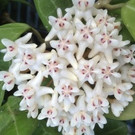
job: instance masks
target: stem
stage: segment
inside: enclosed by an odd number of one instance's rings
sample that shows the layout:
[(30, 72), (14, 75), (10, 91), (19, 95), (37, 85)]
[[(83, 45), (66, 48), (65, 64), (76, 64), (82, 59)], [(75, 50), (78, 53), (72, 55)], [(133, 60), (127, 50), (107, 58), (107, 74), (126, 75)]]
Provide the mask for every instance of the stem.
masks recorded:
[(35, 28), (31, 27), (31, 31), (35, 34), (40, 42), (43, 43), (45, 42), (43, 38), (42, 38), (40, 34)]
[(109, 4), (106, 4), (104, 7), (111, 10), (114, 9), (120, 8), (124, 6), (126, 4), (124, 3), (120, 3), (118, 4), (113, 5)]
[[(2, 19), (2, 23), (17, 23), (12, 19), (11, 19), (8, 13), (4, 13), (1, 18)], [(45, 42), (43, 38), (41, 36), (39, 32), (34, 28), (30, 26), (31, 27), (31, 31), (36, 35), (39, 41), (39, 42), (44, 43)]]
[(99, 0), (95, 3), (95, 7), (98, 8), (102, 8), (111, 9), (109, 10), (120, 8), (124, 6), (125, 4), (126, 3), (121, 3), (112, 5), (110, 4), (111, 0)]
[(3, 24), (8, 23), (14, 23), (16, 22), (12, 19), (10, 17), (8, 13), (3, 13), (1, 17), (0, 16), (1, 20), (1, 23), (5, 23)]

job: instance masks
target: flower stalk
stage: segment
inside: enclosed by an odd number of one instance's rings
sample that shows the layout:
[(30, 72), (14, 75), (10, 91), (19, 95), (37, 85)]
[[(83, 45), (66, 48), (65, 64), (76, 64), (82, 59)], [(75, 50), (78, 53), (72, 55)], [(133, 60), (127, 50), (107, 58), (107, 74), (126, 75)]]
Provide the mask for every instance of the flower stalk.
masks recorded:
[(104, 8), (110, 10), (121, 8), (125, 5), (125, 3), (121, 3), (115, 4), (111, 5), (113, 4), (110, 4), (111, 0), (99, 0), (95, 3), (94, 7), (95, 5), (95, 8), (99, 8), (97, 9)]

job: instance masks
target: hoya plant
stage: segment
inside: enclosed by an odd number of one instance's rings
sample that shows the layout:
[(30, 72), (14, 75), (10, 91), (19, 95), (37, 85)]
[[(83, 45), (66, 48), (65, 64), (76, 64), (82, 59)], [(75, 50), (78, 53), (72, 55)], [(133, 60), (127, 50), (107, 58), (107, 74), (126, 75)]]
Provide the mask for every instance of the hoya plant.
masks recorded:
[[(126, 123), (127, 120), (131, 120), (135, 118), (135, 92), (134, 88), (135, 80), (135, 29), (134, 25), (135, 19), (135, 0), (96, 0), (37, 0), (33, 0), (40, 18), (44, 26), (48, 32), (48, 34), (40, 44), (35, 43), (33, 39), (33, 28), (27, 24), (21, 23), (11, 23), (0, 26), (0, 62), (0, 79), (1, 83), (0, 88), (0, 134), (3, 135), (115, 135), (128, 135), (128, 129)], [(39, 33), (35, 35), (41, 38)]]

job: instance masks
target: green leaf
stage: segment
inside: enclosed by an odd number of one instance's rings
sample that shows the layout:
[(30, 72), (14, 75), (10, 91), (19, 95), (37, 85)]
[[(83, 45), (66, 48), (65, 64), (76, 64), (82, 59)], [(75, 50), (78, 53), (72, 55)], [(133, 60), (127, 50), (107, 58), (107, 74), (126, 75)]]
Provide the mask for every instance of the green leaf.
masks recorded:
[(107, 119), (107, 124), (105, 125), (103, 129), (101, 129), (98, 127), (95, 128), (95, 135), (127, 135), (128, 134), (128, 130), (126, 124), (125, 123), (113, 120)]
[[(21, 34), (22, 34), (31, 28), (30, 27), (30, 26), (26, 24), (22, 23), (9, 23), (11, 24), (7, 24), (0, 26), (0, 41), (1, 41), (2, 38), (7, 38), (11, 40), (14, 40), (21, 36)], [(0, 43), (0, 49), (4, 48), (4, 47), (1, 42)]]
[(35, 5), (40, 18), (46, 29), (49, 31), (51, 27), (48, 21), (48, 16), (57, 16), (56, 13), (57, 8), (58, 8), (60, 7), (64, 12), (65, 8), (71, 7), (72, 3), (71, 0), (34, 0)]
[(135, 110), (134, 112), (135, 104), (135, 95), (132, 97), (134, 97), (133, 102), (129, 103), (129, 104), (124, 110), (121, 114), (120, 117), (115, 117), (112, 113), (110, 109), (110, 113), (106, 115), (106, 117), (111, 119), (118, 120), (128, 120), (135, 119)]
[[(129, 32), (125, 25), (123, 23), (121, 16), (121, 8), (117, 9), (111, 10), (108, 11), (109, 15), (115, 17), (116, 19), (116, 21), (120, 21), (121, 23), (121, 28), (122, 28), (120, 32), (120, 33), (123, 37), (123, 40), (131, 40), (129, 41), (134, 42), (134, 40), (132, 36)], [(113, 2), (116, 0), (112, 1)], [(116, 4), (116, 3), (115, 2), (115, 4)]]
[(0, 71), (3, 70), (5, 71), (8, 70), (11, 63), (11, 61), (5, 62), (4, 63), (3, 58), (4, 54), (0, 53)]
[(37, 120), (33, 119), (28, 119), (25, 112), (23, 112), (19, 111), (19, 107), (18, 105), (20, 101), (20, 98), (14, 97), (9, 97), (8, 102), (0, 108), (0, 135), (31, 135), (35, 129), (37, 125)]
[(120, 24), (122, 25), (122, 30), (121, 28), (120, 34), (122, 34), (123, 38), (123, 40), (129, 40), (131, 43), (135, 41), (134, 40), (133, 38), (124, 24)]
[(0, 84), (0, 105), (1, 107), (4, 97), (5, 93), (6, 92), (2, 90), (3, 83), (1, 81)]
[(122, 19), (125, 25), (131, 34), (134, 39), (135, 39), (135, 26), (134, 28), (135, 22), (135, 0), (129, 0), (131, 1), (127, 2), (127, 4), (123, 7), (121, 12), (122, 16)]
[(9, 97), (9, 98), (6, 104), (3, 105), (0, 109), (0, 135), (59, 135), (62, 133), (58, 133), (57, 128), (47, 127), (46, 126), (46, 121), (44, 120), (40, 121), (36, 119), (28, 118), (27, 117), (27, 113), (23, 111), (24, 112), (19, 111), (19, 104), (21, 99), (16, 97)]

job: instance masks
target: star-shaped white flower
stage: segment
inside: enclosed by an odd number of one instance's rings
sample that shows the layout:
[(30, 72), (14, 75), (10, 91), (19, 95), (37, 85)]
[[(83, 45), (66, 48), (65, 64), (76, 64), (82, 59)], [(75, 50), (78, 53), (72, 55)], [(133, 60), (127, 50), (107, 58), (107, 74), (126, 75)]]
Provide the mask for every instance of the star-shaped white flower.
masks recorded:
[(28, 48), (28, 47), (33, 48), (37, 46), (36, 44), (26, 44), (30, 39), (32, 35), (32, 33), (29, 33), (24, 36), (20, 38), (15, 41), (12, 41), (8, 39), (3, 39), (1, 40), (2, 44), (6, 47), (6, 49), (2, 49), (1, 52), (5, 53), (3, 60), (5, 61), (9, 61), (13, 59), (18, 53), (19, 48), (22, 46)]
[(4, 85), (3, 85), (2, 89), (5, 90), (9, 91), (13, 89), (15, 84), (15, 78), (13, 74), (13, 73), (5, 71), (0, 71), (0, 81), (4, 81)]
[(69, 124), (70, 120), (70, 117), (69, 119), (70, 114), (68, 113), (64, 113), (66, 112), (61, 110), (59, 113), (59, 117), (58, 115), (59, 121), (58, 130), (60, 133), (61, 129), (63, 133), (63, 131), (68, 132), (69, 130), (70, 124), (69, 126), (70, 122)]
[(30, 48), (25, 48), (21, 47), (20, 51), (19, 49), (19, 54), (15, 60), (13, 60), (17, 63), (20, 63), (20, 71), (24, 71), (29, 69), (31, 72), (31, 73), (35, 73), (37, 70), (38, 72), (41, 67), (41, 61), (44, 57), (44, 55), (42, 55), (43, 58), (41, 60), (41, 56), (40, 59), (39, 60), (39, 55), (43, 53), (45, 50), (46, 46), (47, 45), (43, 44), (37, 48), (32, 48), (34, 49)]
[(100, 128), (104, 129), (103, 128), (105, 123), (106, 125), (107, 121), (103, 114), (100, 112), (97, 113), (99, 114), (93, 114), (95, 113), (91, 114), (91, 125), (90, 125), (92, 129), (94, 129), (96, 124), (98, 124)]
[(82, 125), (77, 129), (76, 133), (77, 131), (77, 135), (84, 135), (82, 134), (87, 135), (94, 135), (94, 131), (88, 126)]
[[(6, 90), (9, 91), (13, 89), (15, 84), (19, 84), (23, 82), (33, 78), (33, 75), (32, 75), (28, 73), (29, 74), (25, 73), (26, 74), (20, 73), (20, 69), (19, 71), (20, 67), (20, 63), (15, 64), (17, 63), (12, 63), (10, 67), (8, 72), (6, 71), (0, 71), (0, 81), (4, 81), (4, 84), (2, 88), (4, 89), (2, 90)], [(19, 75), (19, 79), (18, 77)]]
[(43, 63), (45, 66), (45, 70), (43, 71), (43, 75), (46, 77), (48, 77), (49, 74), (53, 79), (54, 81), (54, 85), (57, 86), (59, 80), (62, 76), (66, 75), (65, 72), (66, 74), (67, 72), (67, 77), (72, 74), (73, 73), (69, 73), (69, 75), (68, 74), (67, 67), (68, 63), (65, 59), (62, 58), (57, 56), (57, 54), (53, 49), (52, 53), (53, 51), (52, 57), (48, 59), (49, 58), (45, 59), (44, 59)]
[(123, 41), (122, 36), (120, 36), (118, 37), (120, 42), (119, 41), (119, 46), (118, 46), (114, 48), (113, 49), (113, 55), (116, 57), (121, 56), (119, 55), (123, 55), (121, 54), (127, 51), (123, 48), (131, 42), (128, 40)]
[(27, 102), (20, 102), (20, 106), (19, 110), (22, 111), (26, 111), (27, 110), (28, 111), (27, 116), (28, 118), (33, 117), (31, 118), (36, 118), (38, 114), (39, 110), (38, 112), (38, 105), (36, 103), (31, 105), (32, 106), (29, 106), (25, 103)]
[(54, 126), (52, 127), (57, 126), (58, 126), (59, 120), (57, 116), (58, 116), (58, 110), (59, 112), (58, 107), (59, 107), (57, 102), (58, 98), (58, 94), (57, 91), (54, 91), (54, 92), (51, 99), (45, 104), (43, 110), (42, 108), (40, 115), (39, 113), (38, 119), (41, 120), (47, 118), (48, 118), (47, 122), (47, 126)]
[(72, 0), (72, 1), (74, 5), (75, 6), (80, 10), (84, 11), (90, 9), (92, 6), (93, 8), (93, 6), (95, 2), (95, 0)]
[(109, 63), (112, 63), (113, 61), (113, 56), (112, 52), (113, 48), (115, 48), (119, 46), (120, 39), (119, 41), (118, 36), (118, 31), (119, 30), (115, 29), (111, 32), (112, 33), (108, 32), (106, 27), (103, 27), (102, 32), (96, 35), (95, 40), (96, 40), (95, 44), (89, 54), (89, 58), (91, 58), (97, 54), (97, 53), (102, 52), (105, 56)]
[(111, 109), (113, 114), (117, 117), (121, 116), (120, 115), (124, 110), (124, 109), (128, 104), (128, 102), (124, 101), (113, 100), (111, 103)]
[(125, 82), (129, 82), (130, 84), (130, 82), (135, 83), (135, 67), (130, 65), (125, 65), (120, 68), (121, 76), (121, 80)]
[(14, 93), (14, 96), (22, 96), (23, 98), (20, 104), (21, 108), (27, 109), (27, 105), (30, 109), (34, 104), (38, 104), (37, 103), (35, 99), (39, 100), (38, 99), (38, 98), (47, 94), (49, 94), (53, 93), (53, 90), (50, 88), (42, 86), (41, 85), (43, 78), (42, 72), (39, 72), (36, 77), (35, 77), (28, 82), (23, 83), (18, 86), (18, 90)]
[(91, 120), (90, 122), (91, 118), (86, 109), (86, 107), (85, 96), (83, 95), (79, 97), (77, 101), (75, 111), (73, 113), (73, 117), (71, 119), (71, 126), (73, 127), (77, 126), (75, 127), (79, 128), (82, 126), (80, 125), (90, 126)]
[(57, 10), (57, 12), (58, 18), (51, 16), (49, 16), (49, 23), (52, 25), (52, 29), (51, 30), (45, 39), (45, 41), (49, 41), (50, 40), (55, 36), (59, 33), (57, 32), (63, 33), (61, 34), (66, 34), (68, 30), (72, 28), (72, 26), (70, 22), (70, 21), (72, 17), (69, 13), (66, 13), (63, 17), (62, 12), (62, 11), (59, 7)]
[(116, 71), (116, 69), (119, 65), (119, 63), (117, 62), (111, 63), (111, 64), (103, 60), (102, 62), (101, 60), (98, 66), (101, 70), (101, 73), (97, 75), (99, 79), (103, 79), (103, 81), (109, 85), (112, 85), (115, 80), (115, 78), (120, 78), (121, 76), (121, 74)]
[(108, 31), (112, 31), (114, 29), (119, 29), (120, 27), (120, 22), (115, 22), (115, 17), (112, 17), (108, 15), (108, 11), (106, 10), (101, 9), (99, 10), (98, 11), (98, 12), (95, 18), (95, 20), (98, 28), (99, 27), (101, 29), (105, 26), (106, 27)]
[(109, 103), (107, 99), (105, 98), (107, 98), (103, 91), (103, 82), (100, 80), (99, 79), (96, 83), (95, 88), (93, 90), (88, 86), (85, 84), (83, 86), (84, 89), (86, 94), (86, 100), (88, 104), (87, 105), (87, 110), (92, 113), (96, 114), (101, 113), (109, 113), (108, 107), (109, 109)]
[(76, 28), (75, 39), (79, 46), (78, 48), (77, 55), (77, 59), (79, 60), (83, 55), (87, 47), (91, 49), (93, 47), (93, 43), (95, 35), (99, 32), (99, 29), (97, 28), (95, 23), (93, 19), (89, 19), (86, 24), (84, 24), (78, 19), (76, 19), (75, 22)]
[(117, 85), (113, 86), (114, 90), (114, 95), (117, 100), (130, 102), (133, 101), (133, 97), (132, 96), (135, 92), (132, 90), (130, 89), (134, 86), (130, 83), (118, 83), (120, 84), (115, 84)]
[(77, 63), (79, 63), (78, 65), (78, 69), (73, 71), (76, 73), (76, 74), (80, 82), (80, 86), (81, 85), (85, 82), (87, 81), (91, 84), (94, 84), (96, 75), (98, 73), (100, 73), (100, 69), (96, 68), (96, 66), (99, 60), (100, 60), (100, 55), (99, 57), (98, 55), (93, 58), (94, 59), (88, 60), (82, 59)]
[(56, 49), (59, 56), (64, 58), (75, 68), (77, 68), (77, 62), (74, 55), (77, 51), (76, 43), (75, 42), (73, 36), (73, 31), (69, 31), (69, 32), (66, 36), (64, 35), (58, 34), (59, 40), (54, 40), (50, 41), (51, 46)]
[(135, 57), (134, 59), (135, 55), (135, 45), (131, 45), (130, 47), (125, 49), (122, 53), (123, 57), (123, 59), (126, 63), (130, 63), (134, 65), (135, 65)]
[(62, 101), (64, 103), (64, 107), (65, 111), (68, 111), (71, 105), (71, 104), (75, 102), (75, 96), (80, 95), (80, 91), (76, 83), (77, 82), (72, 81), (68, 79), (63, 79), (65, 78), (61, 79), (60, 80), (58, 84), (55, 88), (56, 92), (57, 90), (60, 95), (58, 99), (58, 100), (61, 104)]

